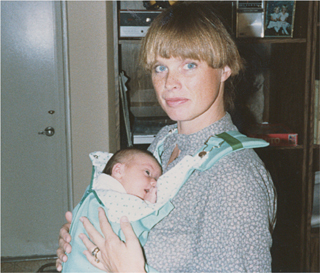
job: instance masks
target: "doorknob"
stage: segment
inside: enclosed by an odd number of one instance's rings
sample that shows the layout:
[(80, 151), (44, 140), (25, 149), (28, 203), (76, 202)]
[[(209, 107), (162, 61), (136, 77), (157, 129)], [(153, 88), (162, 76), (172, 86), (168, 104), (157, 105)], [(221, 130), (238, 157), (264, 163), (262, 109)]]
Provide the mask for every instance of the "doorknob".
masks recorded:
[(50, 126), (46, 128), (44, 129), (46, 130), (38, 132), (38, 134), (40, 134), (44, 135), (49, 136), (49, 137), (54, 135), (55, 131), (53, 127)]

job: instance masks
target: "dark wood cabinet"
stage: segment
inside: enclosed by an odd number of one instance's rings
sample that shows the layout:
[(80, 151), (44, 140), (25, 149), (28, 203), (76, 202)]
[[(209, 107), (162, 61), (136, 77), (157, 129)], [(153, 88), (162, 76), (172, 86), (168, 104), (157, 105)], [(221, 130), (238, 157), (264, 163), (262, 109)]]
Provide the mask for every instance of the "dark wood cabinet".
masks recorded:
[[(298, 272), (319, 271), (319, 228), (311, 228), (311, 216), (313, 203), (314, 173), (319, 170), (319, 144), (314, 144), (315, 90), (315, 79), (319, 79), (319, 28), (319, 1), (296, 1), (293, 38), (240, 38), (236, 39), (241, 54), (247, 61), (247, 71), (243, 78), (251, 77), (252, 83), (247, 79), (242, 87), (240, 80), (239, 90), (244, 90), (242, 94), (250, 99), (251, 88), (257, 88), (253, 76), (260, 78), (260, 99), (255, 102), (261, 104), (259, 116), (252, 119), (246, 118), (246, 113), (240, 111), (246, 108), (239, 107), (239, 112), (235, 119), (240, 130), (250, 127), (250, 122), (263, 121), (271, 124), (282, 123), (298, 134), (298, 145), (294, 147), (273, 147), (257, 150), (259, 155), (265, 163), (272, 176), (278, 195), (278, 203), (277, 224), (273, 234), (274, 243), (272, 248), (273, 266), (273, 272)], [(141, 9), (143, 3), (114, 2), (114, 31), (115, 61), (116, 75), (123, 70), (129, 79), (127, 83), (128, 90), (127, 94), (130, 107), (134, 109), (141, 107), (141, 113), (146, 110), (142, 115), (146, 117), (149, 110), (157, 116), (164, 116), (157, 103), (149, 77), (140, 73), (138, 67), (138, 55), (140, 44), (140, 38), (119, 38), (119, 9)], [(123, 124), (123, 119), (119, 94), (116, 95), (119, 107), (118, 120), (118, 130), (117, 134), (123, 146), (127, 146)], [(231, 2), (227, 6), (223, 6), (224, 17), (229, 19), (231, 31), (235, 29), (235, 2)], [(116, 82), (116, 90), (119, 91), (119, 80), (117, 75)], [(221, 1), (211, 2), (218, 6)], [(134, 122), (132, 112), (130, 122)], [(248, 104), (243, 99), (240, 103)]]

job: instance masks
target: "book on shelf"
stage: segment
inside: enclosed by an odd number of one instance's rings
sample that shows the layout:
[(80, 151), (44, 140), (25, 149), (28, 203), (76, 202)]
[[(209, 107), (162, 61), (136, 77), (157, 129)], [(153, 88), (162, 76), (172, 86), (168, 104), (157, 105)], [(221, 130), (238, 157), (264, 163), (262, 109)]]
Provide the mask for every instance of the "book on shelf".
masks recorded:
[(282, 124), (273, 124), (264, 123), (260, 124), (257, 124), (249, 129), (247, 133), (247, 136), (255, 138), (258, 138), (263, 139), (270, 143), (270, 146), (286, 146), (288, 147), (293, 146), (297, 146), (298, 144), (298, 134), (294, 132), (290, 129)]

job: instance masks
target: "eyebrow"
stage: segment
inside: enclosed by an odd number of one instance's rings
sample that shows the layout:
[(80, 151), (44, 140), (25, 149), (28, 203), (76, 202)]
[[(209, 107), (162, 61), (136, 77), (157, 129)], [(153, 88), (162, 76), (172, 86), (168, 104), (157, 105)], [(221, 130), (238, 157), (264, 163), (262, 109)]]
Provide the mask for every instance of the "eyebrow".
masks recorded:
[[(143, 163), (142, 166), (149, 166), (149, 168), (153, 169), (154, 171), (155, 169), (152, 164), (148, 163)], [(159, 166), (161, 174), (162, 174), (162, 167), (161, 166), (157, 164), (157, 166)]]

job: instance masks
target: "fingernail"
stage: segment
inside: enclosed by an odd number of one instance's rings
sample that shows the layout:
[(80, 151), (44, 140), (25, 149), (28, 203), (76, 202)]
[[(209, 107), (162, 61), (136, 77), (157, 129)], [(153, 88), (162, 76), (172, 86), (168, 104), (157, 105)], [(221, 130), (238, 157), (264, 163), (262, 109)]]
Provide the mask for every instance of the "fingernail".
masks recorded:
[(83, 239), (84, 237), (84, 235), (82, 233), (79, 235), (80, 239)]
[(79, 220), (82, 222), (84, 221), (84, 218), (82, 217), (81, 216)]
[(128, 216), (123, 216), (122, 218), (121, 216), (121, 221), (124, 222), (129, 222), (128, 218), (126, 217)]

